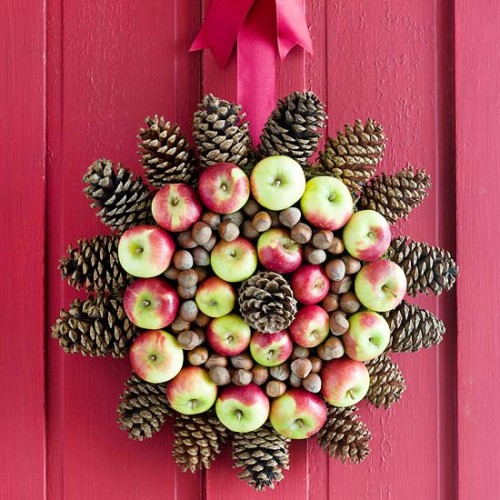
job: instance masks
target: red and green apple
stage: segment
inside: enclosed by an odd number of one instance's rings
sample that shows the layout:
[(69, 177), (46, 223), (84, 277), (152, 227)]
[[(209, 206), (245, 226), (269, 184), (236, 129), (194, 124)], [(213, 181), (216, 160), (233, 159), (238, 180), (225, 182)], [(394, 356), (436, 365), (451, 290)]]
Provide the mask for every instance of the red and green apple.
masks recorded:
[(270, 367), (279, 365), (286, 361), (292, 353), (293, 347), (293, 341), (285, 329), (281, 331), (272, 333), (256, 332), (253, 333), (250, 343), (250, 351), (253, 358), (259, 365)]
[(306, 264), (296, 270), (293, 274), (291, 278), (290, 284), (296, 300), (303, 304), (315, 304), (322, 301), (328, 294), (330, 285), (330, 281), (322, 266), (318, 265)]
[(290, 235), (290, 231), (284, 228), (273, 228), (262, 233), (257, 242), (257, 251), (260, 262), (266, 269), (280, 273), (289, 273), (294, 271), (301, 265), (303, 257), (302, 246), (294, 241)]
[(248, 240), (242, 237), (239, 237), (232, 241), (219, 241), (213, 249), (210, 256), (212, 269), (217, 276), (226, 281), (231, 283), (243, 281), (251, 276), (255, 271), (258, 264), (257, 253), (253, 244)]
[(322, 307), (312, 304), (299, 308), (292, 323), (289, 328), (290, 335), (296, 344), (307, 348), (315, 347), (322, 343), (328, 336), (330, 328), (329, 323), (330, 321), (328, 313)]
[(224, 316), (230, 313), (234, 307), (236, 299), (236, 294), (233, 286), (229, 283), (216, 276), (212, 276), (204, 280), (197, 288), (195, 297), (195, 301), (200, 311), (209, 317), (216, 318)]
[(230, 314), (212, 320), (207, 327), (207, 341), (215, 352), (224, 356), (235, 356), (241, 353), (248, 347), (251, 337), (251, 329), (240, 316), (234, 314)]

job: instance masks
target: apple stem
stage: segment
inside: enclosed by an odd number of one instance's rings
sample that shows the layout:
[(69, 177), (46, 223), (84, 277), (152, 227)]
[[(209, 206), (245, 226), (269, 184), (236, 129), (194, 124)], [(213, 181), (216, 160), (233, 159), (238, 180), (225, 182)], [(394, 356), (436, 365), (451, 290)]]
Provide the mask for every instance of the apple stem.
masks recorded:
[(197, 404), (197, 400), (193, 399), (191, 401), (190, 399), (191, 409), (193, 410), (195, 409)]
[(235, 415), (237, 419), (237, 420), (241, 420), (242, 416), (243, 416), (242, 411), (238, 409), (237, 411), (236, 409)]
[(174, 206), (177, 206), (179, 202), (179, 200), (177, 197), (173, 199), (171, 203), (173, 207)]
[(150, 361), (156, 361), (157, 357), (157, 356), (153, 354), (149, 356)]
[(352, 390), (348, 390), (347, 393), (346, 393), (349, 398), (353, 400), (355, 399), (354, 397), (354, 393), (353, 395)]
[(273, 185), (279, 187), (281, 185), (281, 181), (280, 179), (276, 179), (273, 183)]
[(140, 254), (145, 250), (141, 247), (137, 247), (135, 251), (136, 254)]
[(396, 297), (396, 295), (391, 289), (384, 285), (382, 288), (383, 291), (387, 293), (393, 297)]
[(274, 352), (275, 351), (271, 350), (269, 351), (268, 351), (266, 359), (268, 360), (272, 359)]
[(149, 307), (151, 304), (151, 302), (147, 300), (144, 300), (142, 304), (144, 308), (145, 307)]
[(301, 428), (303, 427), (304, 423), (302, 419), (297, 419), (295, 422), (298, 427)]

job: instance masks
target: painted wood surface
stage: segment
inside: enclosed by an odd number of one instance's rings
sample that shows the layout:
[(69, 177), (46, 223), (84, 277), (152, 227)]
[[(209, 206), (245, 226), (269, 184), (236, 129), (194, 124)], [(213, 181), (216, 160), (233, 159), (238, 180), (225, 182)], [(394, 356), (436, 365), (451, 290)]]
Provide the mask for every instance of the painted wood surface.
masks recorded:
[[(0, 262), (5, 297), (2, 301), (5, 335), (0, 335), (2, 414), (0, 421), (0, 498), (96, 499), (222, 499), (235, 497), (289, 499), (450, 499), (491, 498), (498, 437), (484, 439), (495, 426), (494, 402), (488, 401), (496, 360), (494, 340), (479, 346), (474, 337), (494, 334), (495, 306), (494, 257), (495, 231), (483, 233), (487, 222), (494, 228), (495, 205), (483, 211), (477, 194), (498, 205), (494, 190), (498, 182), (493, 116), (498, 107), (498, 50), (489, 41), (499, 37), (498, 13), (491, 1), (479, 6), (472, 0), (383, 0), (375, 3), (358, 0), (310, 0), (305, 3), (316, 55), (312, 58), (295, 48), (279, 71), (279, 96), (303, 87), (315, 90), (328, 106), (330, 134), (356, 118), (374, 117), (383, 123), (390, 141), (382, 169), (393, 172), (408, 162), (427, 169), (433, 177), (433, 192), (408, 222), (397, 225), (396, 231), (455, 250), (455, 219), (457, 219), (457, 251), (462, 270), (457, 309), (455, 296), (418, 298), (418, 303), (441, 315), (449, 330), (439, 348), (412, 355), (395, 355), (409, 386), (401, 402), (388, 412), (363, 405), (361, 414), (373, 433), (371, 457), (358, 467), (326, 459), (313, 441), (292, 443), (291, 469), (274, 492), (255, 494), (235, 477), (228, 448), (207, 474), (186, 475), (176, 469), (169, 452), (172, 441), (171, 423), (147, 443), (131, 442), (115, 423), (118, 398), (130, 370), (127, 360), (93, 359), (64, 355), (48, 332), (60, 309), (79, 295), (60, 280), (56, 261), (79, 238), (107, 232), (88, 207), (80, 181), (88, 165), (96, 158), (108, 157), (141, 172), (136, 153), (136, 134), (145, 116), (160, 113), (190, 131), (192, 112), (205, 91), (230, 99), (236, 98), (236, 70), (234, 60), (221, 72), (210, 53), (188, 54), (208, 0), (144, 0), (65, 2), (58, 0), (26, 0), (25, 5), (11, 0), (2, 3), (0, 50), (1, 129), (9, 144), (2, 161), (2, 239), (9, 238)], [(482, 259), (472, 254), (472, 242), (484, 240)], [(455, 210), (455, 141), (457, 145), (457, 206)], [(483, 496), (475, 496), (477, 478), (482, 478)], [(475, 99), (476, 79), (475, 74), (482, 95)]]

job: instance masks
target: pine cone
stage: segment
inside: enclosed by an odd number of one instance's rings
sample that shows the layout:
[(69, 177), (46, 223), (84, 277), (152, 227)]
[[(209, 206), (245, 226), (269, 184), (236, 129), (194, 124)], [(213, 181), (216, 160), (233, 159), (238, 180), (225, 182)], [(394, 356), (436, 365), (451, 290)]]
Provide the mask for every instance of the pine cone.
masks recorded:
[(380, 313), (387, 319), (391, 332), (391, 336), (388, 349), (394, 352), (415, 352), (422, 348), (428, 348), (441, 342), (445, 331), (445, 326), (443, 322), (430, 312), (421, 308), (416, 305), (404, 301), (395, 309), (385, 313)]
[(175, 436), (175, 440), (172, 454), (175, 460), (176, 464), (180, 466), (183, 471), (190, 470), (192, 473), (201, 468), (209, 469), (214, 460), (220, 453), (223, 445), (226, 441), (228, 437), (228, 431), (221, 423), (212, 410), (198, 415), (185, 415), (176, 413), (174, 430)]
[(98, 236), (91, 239), (82, 239), (78, 241), (78, 248), (68, 248), (68, 256), (61, 258), (59, 267), (63, 278), (68, 278), (69, 284), (77, 289), (84, 287), (87, 291), (106, 292), (114, 292), (127, 286), (131, 280), (130, 276), (121, 267), (118, 260), (118, 248), (119, 236), (113, 235), (111, 236)]
[(148, 117), (145, 121), (148, 128), (141, 128), (139, 135), (139, 145), (142, 163), (146, 170), (146, 176), (152, 185), (160, 188), (169, 183), (192, 183), (196, 176), (196, 166), (192, 152), (186, 139), (179, 126), (170, 122), (165, 122), (164, 118), (156, 115), (152, 118)]
[(388, 253), (390, 259), (401, 266), (405, 273), (407, 278), (407, 293), (414, 296), (420, 293), (424, 293), (428, 294), (430, 291), (436, 295), (440, 295), (443, 290), (449, 291), (454, 286), (458, 272), (458, 268), (456, 263), (449, 252), (438, 247), (432, 246), (424, 242), (413, 241), (406, 237), (399, 237), (392, 240)]
[(117, 421), (121, 429), (128, 432), (129, 438), (141, 441), (145, 438), (151, 438), (153, 434), (159, 431), (167, 418), (171, 413), (169, 409), (165, 392), (166, 384), (156, 384), (148, 383), (140, 378), (133, 372), (131, 376), (127, 381), (125, 385), (125, 390), (120, 397), (120, 401), (117, 411), (119, 415)]
[(83, 190), (92, 201), (91, 206), (100, 208), (98, 215), (103, 222), (115, 230), (122, 231), (134, 226), (151, 222), (151, 205), (152, 197), (146, 185), (144, 185), (142, 179), (134, 176), (130, 171), (119, 164), (115, 170), (111, 161), (105, 160), (98, 160), (91, 165), (83, 178), (84, 182), (89, 185)]
[(374, 174), (377, 166), (383, 156), (386, 143), (386, 138), (381, 125), (370, 118), (364, 126), (359, 118), (353, 127), (345, 124), (345, 132), (338, 132), (336, 138), (328, 138), (326, 143), (325, 150), (320, 157), (320, 163), (322, 168), (341, 180), (348, 186), (351, 191), (357, 192)]
[(318, 442), (322, 449), (328, 453), (330, 457), (340, 458), (344, 463), (348, 460), (353, 463), (358, 463), (366, 459), (370, 453), (369, 441), (371, 440), (371, 433), (364, 423), (360, 420), (355, 406), (341, 408), (328, 405), (328, 414), (326, 423), (317, 435)]
[(262, 332), (269, 333), (276, 332), (288, 328), (295, 316), (297, 309), (297, 303), (293, 295), (292, 289), (284, 277), (279, 274), (272, 272), (260, 272), (245, 281), (240, 287), (238, 300), (241, 313), (247, 324), (253, 328)]
[(418, 170), (414, 171), (413, 167), (409, 166), (392, 175), (383, 174), (374, 178), (363, 188), (358, 205), (359, 209), (371, 209), (376, 211), (383, 215), (391, 224), (402, 218), (406, 218), (411, 211), (420, 205), (427, 195), (431, 185), (430, 176), (423, 170)]
[(244, 169), (248, 168), (252, 155), (252, 148), (248, 122), (246, 120), (246, 114), (242, 112), (241, 106), (225, 101), (210, 94), (205, 96), (194, 116), (194, 138), (196, 142), (201, 166), (206, 167), (219, 162), (229, 162), (235, 164)]
[(268, 423), (255, 431), (242, 434), (235, 433), (233, 437), (233, 462), (235, 467), (244, 469), (239, 474), (239, 478), (246, 482), (257, 490), (263, 490), (267, 487), (273, 490), (276, 483), (280, 482), (284, 477), (283, 470), (288, 470), (289, 466), (289, 446), (290, 440), (281, 436)]
[(62, 310), (60, 316), (52, 327), (52, 336), (58, 339), (60, 345), (66, 353), (81, 353), (82, 355), (123, 357), (127, 355), (132, 342), (138, 333), (137, 328), (128, 319), (120, 302), (113, 298), (100, 295), (88, 298), (83, 304), (78, 298), (73, 302), (68, 311)]
[(259, 152), (260, 156), (285, 155), (291, 157), (303, 166), (307, 166), (307, 161), (316, 150), (321, 135), (318, 131), (324, 127), (326, 116), (323, 103), (312, 91), (294, 92), (278, 102), (277, 106), (265, 124), (261, 137)]
[(402, 374), (397, 364), (386, 354), (383, 354), (377, 358), (366, 363), (370, 377), (370, 386), (366, 397), (374, 406), (379, 407), (383, 406), (387, 409), (394, 403), (399, 401), (406, 388), (406, 384)]

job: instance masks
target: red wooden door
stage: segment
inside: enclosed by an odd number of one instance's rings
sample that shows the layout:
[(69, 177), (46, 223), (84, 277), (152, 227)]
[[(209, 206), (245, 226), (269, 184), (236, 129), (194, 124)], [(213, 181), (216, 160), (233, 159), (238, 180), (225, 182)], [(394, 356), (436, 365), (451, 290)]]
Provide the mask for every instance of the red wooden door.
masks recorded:
[(467, 0), (384, 0), (376, 3), (357, 0), (309, 0), (305, 4), (316, 53), (313, 58), (295, 49), (279, 71), (279, 95), (307, 87), (316, 91), (328, 106), (331, 133), (356, 117), (380, 119), (390, 140), (383, 167), (390, 172), (409, 163), (426, 168), (433, 176), (433, 193), (398, 231), (456, 251), (462, 272), (457, 296), (420, 298), (419, 303), (440, 314), (449, 329), (440, 347), (411, 356), (395, 355), (409, 386), (401, 402), (388, 412), (362, 407), (363, 418), (374, 434), (371, 457), (361, 465), (347, 466), (327, 459), (314, 443), (297, 442), (292, 445), (291, 470), (274, 492), (255, 494), (232, 473), (228, 449), (207, 474), (187, 475), (176, 470), (169, 451), (173, 440), (170, 425), (148, 442), (131, 442), (115, 423), (117, 401), (129, 372), (128, 360), (92, 359), (65, 355), (48, 335), (51, 323), (76, 294), (60, 281), (56, 263), (70, 243), (105, 231), (88, 207), (80, 180), (87, 166), (96, 158), (109, 157), (139, 171), (135, 137), (145, 115), (160, 113), (189, 130), (193, 111), (203, 93), (210, 92), (232, 100), (236, 98), (235, 62), (222, 72), (208, 52), (201, 56), (187, 51), (200, 25), (204, 2), (200, 0), (134, 0), (112, 1), (4, 0), (0, 8), (0, 83), (2, 147), (1, 222), (3, 248), (1, 269), (3, 331), (0, 336), (2, 410), (0, 414), (0, 499), (223, 499), (243, 495), (247, 498), (327, 499), (339, 496), (350, 499), (450, 499), (497, 498), (499, 487), (496, 458), (500, 442), (497, 429), (498, 403), (494, 398), (498, 347), (494, 329), (498, 316), (495, 260), (499, 149), (494, 146), (495, 116), (500, 108), (499, 62), (500, 15), (496, 2)]

